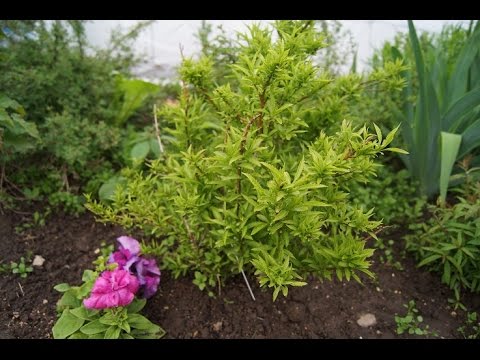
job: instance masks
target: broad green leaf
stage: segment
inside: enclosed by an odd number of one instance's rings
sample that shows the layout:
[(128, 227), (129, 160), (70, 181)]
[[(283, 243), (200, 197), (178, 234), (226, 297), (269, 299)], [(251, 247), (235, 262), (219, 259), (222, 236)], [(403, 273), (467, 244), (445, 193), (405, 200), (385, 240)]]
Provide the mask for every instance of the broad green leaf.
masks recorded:
[(104, 339), (117, 339), (120, 337), (121, 329), (120, 327), (113, 325), (112, 324), (105, 332)]
[(136, 329), (131, 331), (131, 336), (136, 339), (159, 339), (165, 335), (166, 334), (165, 330), (160, 327), (159, 328), (156, 332), (150, 332), (143, 330)]
[(81, 333), (83, 332), (78, 331), (68, 337), (68, 339), (88, 339), (89, 337), (88, 335)]
[(117, 188), (117, 186), (123, 186), (126, 182), (126, 178), (125, 178), (121, 176), (115, 176), (111, 178), (101, 186), (98, 193), (99, 193), (99, 197), (101, 201), (107, 201), (111, 200)]
[(84, 271), (82, 275), (82, 281), (85, 282), (95, 281), (97, 279), (98, 275), (97, 273), (91, 270), (88, 269)]
[(97, 315), (97, 311), (90, 311), (86, 309), (83, 305), (82, 305), (78, 307), (70, 310), (71, 314), (78, 317), (78, 318), (86, 320), (92, 320), (93, 316)]
[(71, 314), (69, 309), (65, 309), (60, 317), (55, 324), (53, 328), (53, 335), (54, 339), (64, 339), (71, 335), (81, 328), (84, 323), (84, 320), (77, 317)]
[(448, 187), (451, 173), (454, 164), (459, 150), (462, 139), (461, 135), (444, 132), (441, 132), (441, 167), (439, 183), (440, 194), (440, 198), (441, 202), (445, 202)]
[(62, 283), (61, 284), (57, 284), (55, 287), (54, 285), (54, 289), (59, 292), (65, 292), (69, 290), (70, 289), (70, 285), (66, 283)]
[(151, 332), (157, 332), (160, 327), (154, 324), (149, 320), (143, 316), (139, 314), (130, 314), (129, 313), (128, 318), (129, 325), (133, 328), (141, 330), (147, 330)]
[(85, 334), (90, 335), (102, 333), (106, 331), (109, 327), (109, 325), (102, 324), (99, 320), (95, 320), (81, 327), (80, 331)]
[(71, 289), (67, 291), (66, 291), (58, 302), (57, 305), (61, 310), (63, 307), (68, 307), (75, 308), (81, 305), (81, 300), (78, 299), (75, 292)]
[(153, 154), (158, 158), (159, 157), (161, 153), (160, 148), (160, 146), (157, 139), (155, 138), (153, 138), (149, 140), (150, 149)]
[(159, 86), (139, 79), (129, 79), (119, 76), (118, 79), (118, 87), (119, 91), (123, 96), (121, 108), (117, 116), (116, 123), (119, 125), (123, 124), (138, 108), (142, 106), (146, 99), (159, 91)]
[(105, 313), (99, 320), (102, 324), (109, 325), (118, 325), (119, 321), (120, 321), (119, 317), (114, 315), (112, 312), (109, 311)]
[(127, 320), (122, 321), (119, 325), (119, 327), (123, 330), (128, 333), (130, 333), (131, 329), (129, 324)]
[(150, 150), (150, 143), (147, 141), (143, 141), (141, 142), (136, 144), (132, 149), (130, 153), (131, 158), (135, 160), (141, 160), (145, 159), (148, 154)]
[(143, 299), (134, 298), (134, 299), (131, 304), (127, 306), (127, 312), (130, 314), (137, 313), (143, 309), (146, 304), (146, 299), (141, 298)]

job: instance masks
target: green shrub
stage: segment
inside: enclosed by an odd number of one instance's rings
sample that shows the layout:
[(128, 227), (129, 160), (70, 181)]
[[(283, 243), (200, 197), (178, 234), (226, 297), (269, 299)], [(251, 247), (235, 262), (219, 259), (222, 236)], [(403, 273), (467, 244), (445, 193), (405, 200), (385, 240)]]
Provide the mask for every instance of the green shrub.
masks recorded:
[(309, 274), (330, 279), (334, 273), (340, 279), (360, 279), (359, 273), (374, 276), (368, 269), (373, 249), (365, 249), (364, 233), (373, 233), (380, 223), (370, 220), (372, 211), (365, 212), (351, 201), (344, 184), (352, 181), (367, 182), (377, 170), (373, 159), (384, 150), (401, 151), (387, 147), (393, 139), (396, 129), (384, 138), (377, 127), (374, 135), (364, 128), (356, 130), (345, 120), (336, 134), (329, 136), (322, 132), (316, 134), (314, 142), (308, 142), (300, 136), (308, 130), (302, 116), (315, 105), (303, 99), (309, 99), (327, 83), (336, 81), (318, 75), (311, 58), (323, 45), (322, 37), (308, 21), (282, 21), (274, 24), (279, 37), (273, 42), (271, 30), (254, 25), (243, 36), (237, 62), (231, 66), (235, 87), (228, 84), (217, 86), (213, 79), (213, 61), (207, 57), (184, 60), (179, 72), (184, 85), (178, 106), (166, 105), (158, 112), (162, 115), (161, 136), (166, 145), (160, 159), (151, 162), (149, 171), (125, 170), (122, 174), (126, 180), (111, 197), (111, 205), (105, 205), (89, 199), (87, 206), (101, 221), (118, 223), (127, 228), (137, 227), (156, 238), (162, 238), (155, 253), (163, 254), (164, 268), (171, 270), (175, 276), (195, 274), (194, 283), (202, 289), (220, 286), (230, 276), (246, 271), (255, 273), (261, 286), (274, 287), (273, 299), (280, 293), (287, 295), (289, 286), (302, 286)]

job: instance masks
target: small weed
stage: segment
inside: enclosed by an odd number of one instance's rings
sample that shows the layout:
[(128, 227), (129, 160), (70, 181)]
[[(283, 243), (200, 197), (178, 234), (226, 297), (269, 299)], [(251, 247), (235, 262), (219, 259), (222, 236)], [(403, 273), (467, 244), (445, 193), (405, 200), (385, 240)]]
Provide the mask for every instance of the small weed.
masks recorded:
[(467, 319), (465, 325), (461, 326), (456, 330), (466, 339), (480, 339), (480, 322), (475, 311), (467, 314)]
[[(33, 272), (33, 267), (29, 265), (25, 261), (25, 257), (21, 257), (19, 262), (11, 262), (9, 265), (5, 264), (0, 264), (0, 273), (6, 273), (11, 272), (14, 274), (18, 274), (20, 277), (25, 278), (29, 275), (27, 274)], [(28, 259), (27, 262), (31, 262)]]
[(386, 264), (392, 267), (397, 270), (401, 271), (405, 270), (404, 269), (402, 265), (399, 261), (394, 258), (393, 251), (394, 240), (391, 239), (387, 241), (386, 245), (384, 241), (384, 240), (380, 238), (378, 238), (375, 245), (378, 249), (382, 250), (382, 252), (380, 256), (380, 261), (384, 264)]
[(416, 304), (414, 300), (410, 300), (408, 304), (403, 304), (407, 309), (407, 314), (403, 317), (399, 316), (395, 316), (395, 321), (397, 325), (396, 331), (398, 335), (405, 333), (418, 335), (429, 336), (439, 336), (435, 331), (430, 331), (428, 325), (422, 328), (420, 326), (423, 321), (423, 317), (419, 315), (419, 311), (416, 307)]
[(45, 226), (47, 217), (51, 214), (51, 210), (48, 206), (46, 210), (43, 214), (37, 211), (34, 212), (33, 217), (31, 222), (27, 222), (23, 223), (20, 225), (15, 227), (15, 231), (18, 235), (28, 229), (36, 227), (41, 227)]

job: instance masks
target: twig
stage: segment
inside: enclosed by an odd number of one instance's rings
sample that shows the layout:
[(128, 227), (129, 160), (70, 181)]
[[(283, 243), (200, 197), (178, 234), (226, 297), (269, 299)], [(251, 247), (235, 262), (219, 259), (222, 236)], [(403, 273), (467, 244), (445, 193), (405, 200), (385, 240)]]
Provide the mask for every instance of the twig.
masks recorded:
[[(14, 208), (9, 208), (8, 210), (17, 214), (22, 215), (31, 215), (34, 213), (30, 212), (25, 212), (13, 209)], [(15, 200), (17, 200), (16, 198)]]
[[(393, 225), (387, 225), (383, 226), (380, 226), (374, 233), (375, 236), (382, 232), (383, 231), (390, 228), (394, 228), (397, 226)], [(370, 234), (367, 234), (369, 235), (362, 240), (364, 240), (366, 241), (374, 237)]]
[(19, 286), (20, 290), (22, 294), (22, 296), (25, 296), (23, 289), (20, 283), (18, 281), (17, 283)]
[(183, 216), (182, 218), (183, 222), (187, 231), (187, 233), (192, 244), (196, 246), (196, 244), (194, 236), (191, 231), (190, 227), (187, 221)]
[(240, 149), (242, 156), (245, 150), (245, 146), (247, 138), (247, 136), (251, 126), (255, 121), (256, 120), (261, 117), (261, 115), (263, 114), (259, 113), (249, 120), (249, 121), (245, 127), (243, 132), (242, 137)]
[(65, 187), (67, 192), (71, 191), (70, 190), (68, 179), (67, 168), (65, 164), (63, 164), (62, 167), (62, 176), (63, 184)]
[(251, 296), (254, 302), (255, 300), (256, 302), (256, 300), (253, 293), (247, 278), (242, 268), (241, 272), (245, 281)]
[(0, 189), (3, 188), (3, 184), (5, 175), (5, 165), (2, 160), (1, 168), (0, 177)]
[(164, 151), (160, 136), (160, 132), (158, 124), (157, 115), (157, 111), (156, 104), (153, 105), (154, 117), (154, 122), (156, 135), (160, 150), (161, 153), (165, 152)]

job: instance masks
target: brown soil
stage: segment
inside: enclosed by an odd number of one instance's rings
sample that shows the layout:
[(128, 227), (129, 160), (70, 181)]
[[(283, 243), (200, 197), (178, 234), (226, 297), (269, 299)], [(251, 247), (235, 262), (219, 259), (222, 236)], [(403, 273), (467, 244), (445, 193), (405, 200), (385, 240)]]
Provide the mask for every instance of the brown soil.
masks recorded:
[[(211, 298), (195, 286), (189, 278), (173, 279), (168, 272), (163, 271), (159, 292), (148, 303), (144, 313), (150, 320), (161, 325), (167, 332), (167, 338), (404, 338), (416, 336), (396, 334), (395, 314), (405, 315), (406, 311), (403, 305), (414, 299), (425, 323), (443, 338), (459, 338), (460, 334), (455, 330), (465, 322), (465, 313), (460, 310), (453, 311), (448, 305), (447, 299), (453, 295), (440, 281), (439, 276), (417, 269), (411, 256), (402, 257), (400, 240), (396, 240), (395, 257), (401, 260), (404, 270), (400, 271), (379, 262), (379, 250), (375, 256), (372, 269), (378, 276), (377, 282), (366, 279), (364, 287), (352, 281), (348, 283), (311, 280), (307, 286), (291, 289), (287, 299), (281, 297), (272, 303), (271, 292), (259, 289), (254, 277), (248, 277), (257, 301), (252, 300), (241, 275), (232, 279), (216, 298)], [(5, 264), (18, 259), (29, 251), (36, 255), (40, 255), (46, 260), (42, 267), (35, 267), (34, 272), (24, 279), (14, 274), (0, 274), (0, 338), (51, 338), (51, 329), (56, 319), (55, 304), (60, 295), (52, 287), (59, 283), (79, 284), (83, 270), (92, 267), (92, 262), (96, 257), (95, 251), (103, 239), (108, 243), (115, 243), (115, 238), (123, 233), (120, 228), (96, 223), (91, 215), (85, 214), (78, 218), (55, 215), (48, 220), (46, 226), (36, 228), (17, 234), (14, 229), (25, 220), (19, 214), (0, 215), (0, 262)], [(470, 311), (480, 312), (480, 295), (467, 295), (463, 302)], [(357, 324), (357, 318), (366, 313), (375, 314), (377, 324), (364, 329)]]

